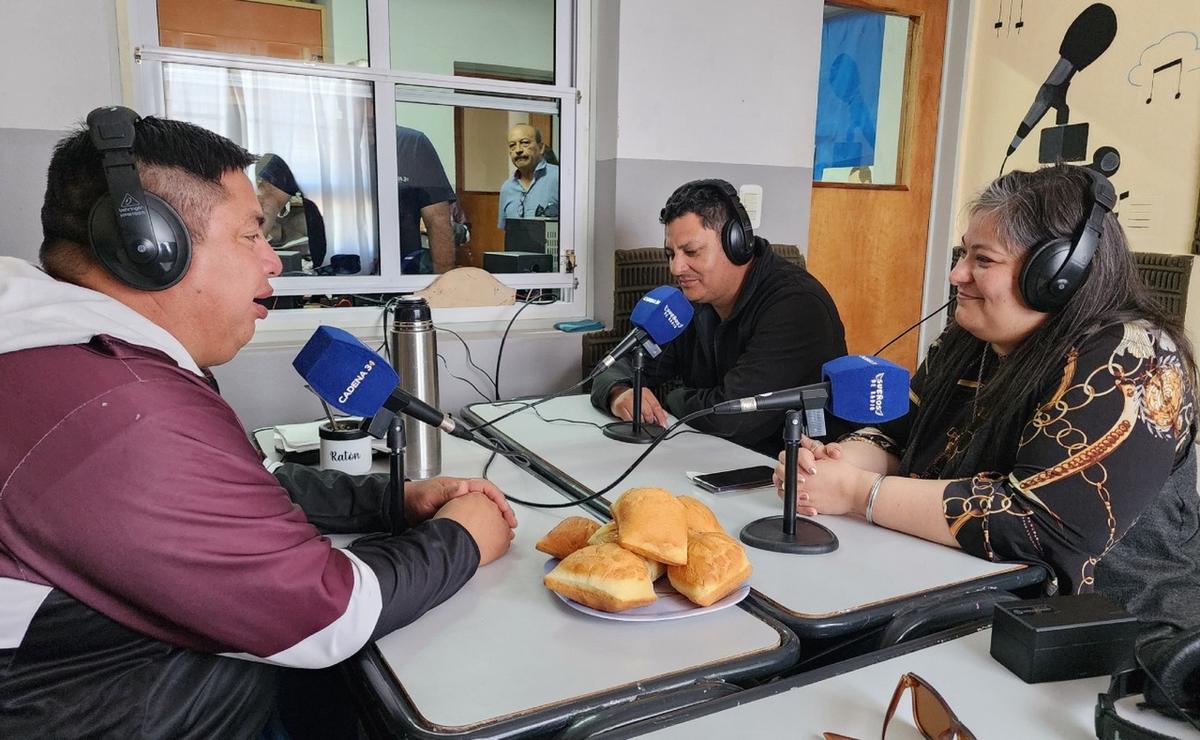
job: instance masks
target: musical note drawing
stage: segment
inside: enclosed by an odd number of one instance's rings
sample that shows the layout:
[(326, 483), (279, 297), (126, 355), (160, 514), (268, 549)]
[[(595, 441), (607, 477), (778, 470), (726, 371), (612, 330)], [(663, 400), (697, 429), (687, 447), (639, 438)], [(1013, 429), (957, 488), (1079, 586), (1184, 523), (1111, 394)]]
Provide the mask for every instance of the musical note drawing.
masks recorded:
[[(1007, 25), (1008, 29), (1005, 35), (1010, 37), (1014, 28), (1019, 35), (1025, 24), (1023, 18), (1024, 0), (1019, 0), (1020, 6), (1017, 5), (1018, 0), (1008, 0), (1008, 7), (1007, 24), (1004, 19), (1004, 4), (1005, 0), (998, 0), (997, 14), (997, 18), (993, 25), (996, 32), (996, 36), (999, 37), (1003, 28)], [(1013, 22), (1014, 8), (1018, 16), (1017, 21)]]
[(1157, 74), (1173, 67), (1177, 67), (1177, 90), (1173, 98), (1178, 100), (1181, 96), (1181, 86), (1183, 70), (1182, 58), (1177, 58), (1174, 60), (1166, 63), (1154, 68), (1151, 78), (1150, 92), (1149, 96), (1146, 100), (1147, 105), (1152, 102), (1154, 89), (1154, 84)]

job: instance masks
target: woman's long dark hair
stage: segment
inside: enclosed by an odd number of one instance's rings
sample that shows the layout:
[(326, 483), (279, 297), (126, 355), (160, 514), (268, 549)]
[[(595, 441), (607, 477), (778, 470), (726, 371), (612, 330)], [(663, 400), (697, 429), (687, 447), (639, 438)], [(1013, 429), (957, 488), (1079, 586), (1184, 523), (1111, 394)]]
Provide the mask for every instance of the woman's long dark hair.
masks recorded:
[[(985, 359), (996, 368), (975, 398), (982, 415), (965, 451), (954, 459), (939, 473), (942, 478), (967, 477), (984, 470), (1010, 471), (1018, 437), (1039, 403), (1061, 377), (1064, 356), (1092, 333), (1112, 325), (1141, 319), (1162, 329), (1174, 342), (1185, 367), (1190, 390), (1196, 388), (1196, 371), (1192, 349), (1180, 322), (1169, 317), (1151, 297), (1138, 274), (1123, 229), (1112, 213), (1104, 217), (1103, 230), (1087, 279), (1062, 309), (1056, 312), (999, 364), (985, 343), (954, 323), (945, 331), (927, 359), (922, 399), (901, 464), (901, 474), (925, 472), (911, 470), (914, 452), (925, 446), (922, 442), (946, 430), (940, 429), (959, 378), (974, 379)], [(990, 218), (1000, 241), (1024, 262), (1032, 245), (1077, 234), (1092, 206), (1090, 176), (1079, 167), (1062, 164), (1029, 172), (1013, 171), (995, 180), (969, 206), (970, 215)]]

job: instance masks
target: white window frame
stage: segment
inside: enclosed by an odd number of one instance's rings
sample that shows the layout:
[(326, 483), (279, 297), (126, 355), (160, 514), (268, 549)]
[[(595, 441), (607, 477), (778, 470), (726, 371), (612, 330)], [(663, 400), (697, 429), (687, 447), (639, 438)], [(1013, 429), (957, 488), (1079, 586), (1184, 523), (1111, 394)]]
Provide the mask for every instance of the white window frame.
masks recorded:
[[(373, 83), (375, 108), (378, 222), (380, 251), (380, 276), (276, 277), (271, 281), (277, 295), (397, 293), (417, 291), (429, 285), (437, 275), (401, 275), (399, 251), (386, 249), (400, 241), (395, 137), (380, 134), (394, 129), (398, 101), (551, 112), (560, 117), (560, 254), (574, 248), (576, 268), (568, 274), (564, 258), (558, 273), (496, 274), (497, 280), (514, 289), (558, 289), (565, 299), (552, 305), (530, 305), (519, 314), (518, 327), (540, 328), (560, 319), (586, 316), (590, 308), (590, 201), (589, 96), (584, 93), (591, 76), (589, 33), (592, 0), (556, 0), (554, 85), (391, 70), (389, 0), (366, 0), (370, 66), (366, 67), (287, 60), (166, 47), (158, 45), (157, 0), (125, 0), (120, 8), (121, 52), (127, 100), (142, 114), (162, 114), (165, 110), (162, 64), (178, 63), (358, 80)], [(366, 337), (381, 332), (381, 311), (377, 308), (276, 310), (258, 324), (254, 345), (271, 345), (305, 340), (318, 323), (337, 325)], [(435, 309), (436, 322), (505, 324), (523, 305)]]

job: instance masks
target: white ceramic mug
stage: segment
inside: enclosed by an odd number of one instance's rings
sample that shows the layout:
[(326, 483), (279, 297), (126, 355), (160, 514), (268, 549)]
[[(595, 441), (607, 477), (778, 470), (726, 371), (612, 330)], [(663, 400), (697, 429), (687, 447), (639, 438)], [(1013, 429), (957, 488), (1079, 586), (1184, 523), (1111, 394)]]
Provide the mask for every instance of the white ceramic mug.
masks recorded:
[(338, 422), (337, 429), (332, 429), (327, 421), (319, 427), (320, 447), (320, 468), (324, 470), (337, 470), (352, 474), (364, 474), (370, 472), (372, 461), (372, 439), (365, 430), (359, 429), (356, 423)]

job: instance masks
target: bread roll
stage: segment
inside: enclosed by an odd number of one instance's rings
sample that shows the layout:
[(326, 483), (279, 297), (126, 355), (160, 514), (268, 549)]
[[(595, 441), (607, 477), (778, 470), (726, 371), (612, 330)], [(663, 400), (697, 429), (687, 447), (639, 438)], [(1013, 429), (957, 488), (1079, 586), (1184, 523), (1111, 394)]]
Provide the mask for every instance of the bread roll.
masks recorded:
[(633, 488), (625, 492), (611, 508), (618, 527), (618, 541), (621, 547), (653, 560), (670, 565), (684, 565), (687, 561), (687, 520), (684, 506), (669, 492), (656, 488)]
[(608, 612), (618, 612), (652, 603), (657, 599), (643, 559), (615, 544), (590, 545), (574, 552), (561, 561), (554, 569), (544, 576), (544, 584), (551, 590), (585, 606)]
[[(601, 526), (588, 540), (588, 544), (592, 545), (610, 543), (618, 544), (618, 530), (615, 522), (610, 522)], [(647, 558), (641, 558), (646, 565), (651, 581), (655, 581), (666, 573), (666, 567), (663, 563)]]
[(668, 578), (673, 587), (691, 601), (701, 606), (708, 606), (723, 598), (735, 590), (750, 576), (752, 568), (740, 543), (722, 532), (692, 532), (688, 542), (688, 559), (686, 565), (672, 565), (668, 567)]
[(724, 532), (715, 514), (701, 501), (691, 496), (681, 495), (676, 498), (684, 505), (687, 525), (688, 529), (698, 532), (707, 532), (711, 531)]
[(618, 532), (616, 523), (610, 521), (597, 529), (589, 538), (587, 544), (592, 545), (611, 543), (617, 543), (618, 537)]
[(573, 552), (587, 545), (591, 536), (600, 528), (599, 522), (580, 516), (570, 516), (560, 522), (541, 539), (535, 545), (536, 549), (559, 559), (565, 558)]

